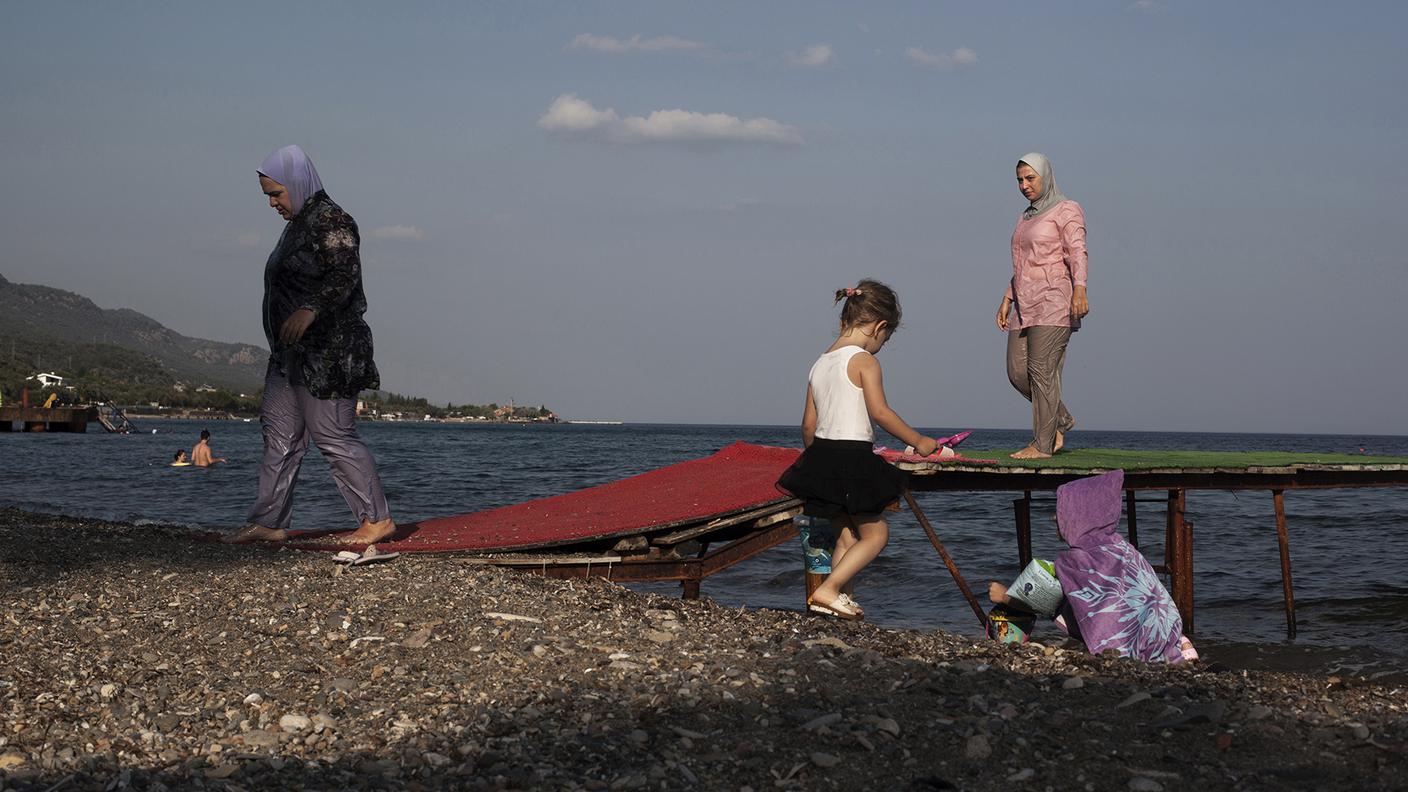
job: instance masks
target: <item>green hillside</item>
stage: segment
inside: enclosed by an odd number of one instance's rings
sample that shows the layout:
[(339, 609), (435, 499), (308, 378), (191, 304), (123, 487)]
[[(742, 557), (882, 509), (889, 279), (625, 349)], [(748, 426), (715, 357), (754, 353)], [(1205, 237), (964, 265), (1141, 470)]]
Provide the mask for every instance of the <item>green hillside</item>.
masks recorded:
[(236, 392), (252, 393), (261, 386), (268, 352), (257, 346), (219, 342), (184, 336), (131, 309), (103, 309), (81, 295), (50, 287), (12, 283), (0, 275), (0, 382), (11, 382), (14, 374), (23, 369), (21, 379), (38, 371), (53, 371), (67, 377), (82, 377), (89, 371), (105, 372), (105, 376), (133, 385), (186, 383), (193, 388), (203, 384)]

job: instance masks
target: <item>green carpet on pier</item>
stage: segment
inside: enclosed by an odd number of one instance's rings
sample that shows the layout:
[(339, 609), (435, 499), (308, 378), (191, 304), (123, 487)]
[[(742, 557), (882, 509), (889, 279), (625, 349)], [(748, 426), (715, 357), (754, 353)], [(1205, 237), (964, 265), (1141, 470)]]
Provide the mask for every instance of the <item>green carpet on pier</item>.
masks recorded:
[[(1308, 465), (1350, 465), (1355, 466), (1408, 465), (1408, 457), (1334, 453), (1249, 451), (1241, 452), (1134, 450), (1095, 448), (1079, 448), (1061, 452), (1049, 459), (1031, 460), (1015, 460), (1007, 456), (1018, 449), (993, 450), (965, 449), (966, 454), (975, 457), (996, 458), (989, 466), (1024, 468), (1056, 468), (1076, 470), (1111, 469), (1139, 470), (1158, 469), (1238, 469)], [(966, 468), (974, 463), (958, 463)]]

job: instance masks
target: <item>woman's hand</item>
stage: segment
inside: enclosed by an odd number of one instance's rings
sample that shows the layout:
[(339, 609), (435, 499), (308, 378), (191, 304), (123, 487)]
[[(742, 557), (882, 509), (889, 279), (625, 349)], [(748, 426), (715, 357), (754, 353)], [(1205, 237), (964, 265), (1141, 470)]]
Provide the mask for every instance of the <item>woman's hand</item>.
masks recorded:
[(998, 328), (1003, 331), (1007, 331), (1009, 327), (1008, 319), (1012, 303), (1010, 299), (1004, 297), (996, 313), (996, 323)]
[(302, 337), (314, 320), (316, 315), (313, 310), (306, 308), (300, 308), (287, 318), (281, 326), (279, 338), (282, 343), (287, 345), (297, 343)]
[(1086, 286), (1075, 286), (1073, 292), (1071, 310), (1071, 314), (1078, 319), (1086, 316), (1089, 312), (1089, 307), (1086, 290)]
[(1009, 602), (1010, 598), (1007, 593), (1008, 590), (1006, 586), (995, 581), (990, 581), (989, 590), (989, 599), (995, 604), (1005, 604)]

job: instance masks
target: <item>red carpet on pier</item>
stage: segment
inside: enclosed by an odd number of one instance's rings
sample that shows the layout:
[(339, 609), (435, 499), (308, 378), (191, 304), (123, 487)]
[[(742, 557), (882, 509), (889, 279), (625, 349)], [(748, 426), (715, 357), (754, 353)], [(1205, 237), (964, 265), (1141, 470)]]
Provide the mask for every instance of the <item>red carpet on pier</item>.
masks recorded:
[[(738, 442), (708, 457), (675, 464), (611, 483), (532, 501), (468, 514), (430, 519), (401, 525), (392, 540), (378, 543), (378, 549), (388, 552), (518, 552), (650, 532), (696, 523), (787, 499), (787, 495), (775, 487), (776, 480), (801, 452), (796, 449), (761, 446)], [(289, 545), (303, 549), (346, 549), (307, 535), (295, 538)]]

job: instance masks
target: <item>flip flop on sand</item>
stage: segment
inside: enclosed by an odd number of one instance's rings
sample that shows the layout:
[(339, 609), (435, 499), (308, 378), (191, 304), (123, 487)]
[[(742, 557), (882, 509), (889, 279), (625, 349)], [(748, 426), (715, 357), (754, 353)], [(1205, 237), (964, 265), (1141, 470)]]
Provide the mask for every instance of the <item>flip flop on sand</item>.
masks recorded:
[(815, 601), (809, 601), (808, 606), (810, 612), (818, 613), (835, 617), (844, 620), (853, 621), (862, 620), (863, 614), (854, 605), (847, 596), (843, 594), (830, 604), (826, 604)]
[(398, 552), (385, 553), (378, 551), (375, 545), (370, 545), (360, 554), (353, 551), (341, 551), (334, 555), (333, 559), (335, 563), (354, 566), (393, 560), (399, 556)]

